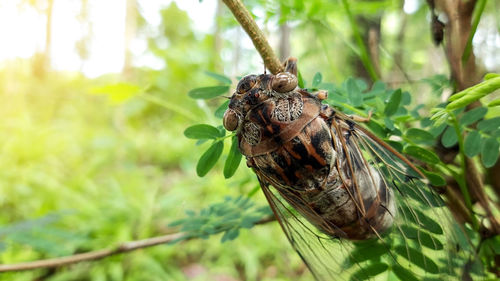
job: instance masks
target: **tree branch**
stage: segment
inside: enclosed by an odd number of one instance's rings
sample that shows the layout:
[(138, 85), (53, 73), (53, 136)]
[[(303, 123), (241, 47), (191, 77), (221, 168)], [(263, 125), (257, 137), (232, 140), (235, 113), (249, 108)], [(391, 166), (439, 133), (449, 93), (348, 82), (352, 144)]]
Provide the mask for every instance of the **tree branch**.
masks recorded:
[(62, 257), (15, 264), (0, 265), (0, 272), (21, 271), (45, 268), (52, 268), (80, 262), (98, 260), (109, 256), (128, 252), (157, 245), (168, 243), (185, 236), (185, 233), (176, 233), (172, 234), (164, 235), (141, 240), (126, 242), (113, 249), (103, 249), (79, 254)]
[(223, 0), (226, 6), (230, 9), (234, 16), (240, 24), (251, 39), (255, 47), (264, 61), (265, 66), (272, 72), (270, 73), (276, 74), (283, 71), (284, 69), (278, 58), (269, 44), (264, 34), (259, 28), (249, 12), (244, 5), (240, 0)]
[[(0, 273), (4, 272), (19, 271), (31, 270), (45, 268), (53, 268), (67, 265), (87, 261), (94, 261), (118, 254), (125, 253), (140, 249), (154, 246), (171, 242), (175, 240), (183, 238), (183, 242), (197, 237), (191, 237), (185, 233), (175, 233), (139, 240), (131, 241), (123, 243), (116, 247), (111, 249), (104, 249), (63, 257), (12, 264), (0, 265)], [(268, 217), (265, 217), (255, 223), (255, 225), (267, 224), (268, 223), (277, 220), (273, 215)]]

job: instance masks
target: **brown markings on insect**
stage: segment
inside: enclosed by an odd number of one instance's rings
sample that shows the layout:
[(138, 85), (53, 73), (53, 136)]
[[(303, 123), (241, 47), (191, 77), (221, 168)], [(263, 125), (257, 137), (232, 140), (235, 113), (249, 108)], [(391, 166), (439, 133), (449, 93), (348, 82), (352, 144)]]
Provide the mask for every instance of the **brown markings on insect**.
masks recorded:
[(240, 151), (247, 159), (247, 163), (255, 172), (264, 185), (271, 184), (287, 202), (321, 231), (333, 237), (342, 237), (354, 240), (361, 240), (376, 236), (388, 229), (392, 224), (396, 209), (393, 195), (380, 174), (366, 162), (355, 142), (349, 142), (352, 126), (347, 119), (338, 115), (334, 109), (320, 102), (328, 97), (326, 91), (319, 91), (315, 95), (297, 87), (297, 71), (296, 58), (287, 60), (284, 73), (245, 76), (238, 84), (229, 104), (229, 108), (224, 117), (224, 126), (230, 131), (237, 130)]

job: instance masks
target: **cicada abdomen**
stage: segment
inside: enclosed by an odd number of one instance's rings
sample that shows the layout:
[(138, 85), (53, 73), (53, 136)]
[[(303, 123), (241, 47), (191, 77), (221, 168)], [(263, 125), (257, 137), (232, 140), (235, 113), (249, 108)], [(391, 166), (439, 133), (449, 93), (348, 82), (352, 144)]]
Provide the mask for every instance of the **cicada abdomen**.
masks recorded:
[[(430, 216), (439, 217), (442, 209), (440, 201), (419, 178), (421, 174), (409, 161), (364, 129), (353, 122), (351, 118), (322, 103), (326, 96), (326, 92), (311, 93), (297, 86), (296, 59), (288, 59), (285, 72), (278, 75), (267, 74), (246, 76), (240, 80), (224, 117), (224, 125), (227, 130), (236, 131), (240, 150), (247, 160), (247, 164), (257, 175), (267, 199), (289, 240), (318, 280), (332, 280), (349, 271), (345, 269), (345, 259), (363, 269), (375, 266), (373, 262), (367, 262), (366, 255), (356, 254), (357, 246), (350, 241), (369, 240), (374, 241), (369, 248), (381, 257), (375, 257), (375, 264), (392, 270), (401, 274), (413, 266), (419, 274), (441, 274), (435, 262), (426, 256), (428, 251), (442, 250), (446, 239), (443, 234), (443, 229), (426, 213), (435, 212)], [(446, 274), (453, 275), (454, 269), (448, 269), (448, 263), (445, 267)], [(447, 254), (438, 254), (445, 261), (449, 260)], [(406, 265), (397, 256), (409, 261)], [(344, 252), (344, 257), (339, 257), (338, 252)]]

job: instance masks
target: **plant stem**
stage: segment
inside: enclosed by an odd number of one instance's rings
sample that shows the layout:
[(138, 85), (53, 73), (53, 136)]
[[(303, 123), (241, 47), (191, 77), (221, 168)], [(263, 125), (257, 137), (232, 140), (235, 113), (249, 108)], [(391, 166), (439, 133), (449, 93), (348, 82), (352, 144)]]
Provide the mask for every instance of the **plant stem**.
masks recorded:
[(226, 6), (230, 9), (234, 16), (240, 24), (251, 39), (255, 47), (264, 61), (265, 66), (272, 72), (270, 73), (276, 74), (283, 71), (284, 69), (278, 58), (269, 44), (263, 32), (259, 28), (249, 12), (244, 5), (240, 0), (222, 0)]
[(455, 132), (457, 136), (459, 148), (459, 153), (461, 158), (460, 165), (461, 169), (461, 173), (456, 180), (459, 185), (461, 191), (465, 201), (466, 206), (470, 214), (470, 216), (474, 229), (479, 230), (479, 225), (473, 211), (472, 204), (469, 192), (465, 178), (466, 173), (467, 175), (466, 162), (466, 156), (464, 150), (464, 142), (458, 121), (454, 115), (451, 111), (449, 115), (452, 121)]
[(461, 59), (463, 64), (466, 63), (469, 57), (472, 50), (472, 41), (476, 32), (477, 28), (478, 25), (485, 7), (487, 0), (479, 0), (477, 3), (473, 13), (473, 17), (471, 26), (471, 30)]
[(356, 40), (359, 50), (360, 59), (368, 72), (372, 80), (375, 81), (380, 80), (375, 70), (373, 63), (370, 58), (367, 48), (361, 36), (359, 31), (355, 20), (350, 10), (349, 5), (347, 0), (341, 0), (349, 20), (353, 34), (353, 35)]
[[(8, 272), (32, 270), (44, 268), (55, 268), (81, 262), (99, 260), (110, 256), (129, 252), (141, 249), (164, 244), (171, 243), (178, 241), (187, 241), (197, 238), (181, 232), (148, 238), (147, 239), (125, 242), (113, 248), (103, 249), (61, 257), (14, 264), (0, 264), (0, 273)], [(265, 217), (254, 223), (258, 225), (266, 224), (275, 220), (275, 217)]]
[(167, 235), (149, 238), (148, 239), (126, 242), (113, 249), (104, 249), (68, 256), (57, 258), (14, 264), (10, 264), (0, 265), (0, 272), (18, 271), (31, 270), (41, 268), (52, 268), (84, 261), (97, 260), (113, 255), (124, 253), (143, 248), (149, 247), (174, 241), (181, 238), (185, 235), (182, 233), (176, 233)]

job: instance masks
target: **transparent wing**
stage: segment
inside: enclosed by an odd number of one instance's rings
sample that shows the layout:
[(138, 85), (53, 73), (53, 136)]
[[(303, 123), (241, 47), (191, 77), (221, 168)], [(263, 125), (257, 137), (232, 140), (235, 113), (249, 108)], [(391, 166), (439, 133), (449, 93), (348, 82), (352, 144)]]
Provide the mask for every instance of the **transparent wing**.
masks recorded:
[(322, 233), (306, 219), (302, 216), (275, 190), (271, 190), (265, 182), (263, 174), (258, 176), (263, 191), (271, 207), (283, 230), (292, 245), (317, 280), (325, 281), (338, 280), (347, 280), (348, 276), (353, 270), (342, 265), (344, 258), (349, 255), (353, 247), (351, 242), (347, 240), (342, 240)]
[[(307, 206), (308, 204), (293, 204), (302, 198), (289, 198), (294, 195), (283, 190), (269, 188), (265, 175), (257, 174), (266, 197), (283, 230), (294, 248), (299, 254), (317, 280), (365, 280), (369, 279), (414, 280), (456, 280), (464, 267), (463, 262), (468, 259), (460, 256), (457, 241), (461, 231), (453, 223), (450, 215), (441, 199), (425, 182), (420, 173), (410, 162), (365, 130), (346, 118), (340, 116), (331, 120), (331, 134), (337, 154), (337, 160), (335, 165), (345, 186), (349, 187), (351, 199), (355, 200), (359, 219), (368, 224), (374, 238), (362, 241), (354, 241), (344, 238), (341, 229), (326, 221), (312, 209), (296, 210), (297, 206)], [(382, 207), (387, 209), (393, 223), (389, 230), (379, 231), (379, 225), (368, 219), (369, 205), (363, 198), (367, 186), (383, 185), (394, 198), (394, 210), (390, 209), (388, 195), (380, 195), (377, 199)], [(321, 225), (322, 231), (318, 230), (314, 225)], [(307, 218), (300, 214), (307, 214)]]
[[(363, 128), (348, 119), (340, 117), (332, 123), (332, 133), (338, 141), (338, 149), (342, 151), (345, 157), (341, 159), (346, 163), (339, 163), (347, 177), (351, 175), (359, 178), (359, 169), (371, 169), (371, 175), (378, 174), (386, 187), (394, 196), (395, 210), (393, 214), (393, 227), (384, 233), (375, 233), (388, 250), (380, 256), (389, 266), (389, 270), (402, 280), (407, 280), (412, 277), (419, 279), (434, 279), (438, 280), (457, 279), (464, 267), (464, 262), (469, 258), (465, 252), (461, 251), (462, 257), (460, 257), (458, 243), (462, 234), (460, 229), (453, 222), (452, 216), (441, 199), (427, 183), (420, 171), (416, 168), (404, 157)], [(356, 189), (363, 188), (359, 185)]]

